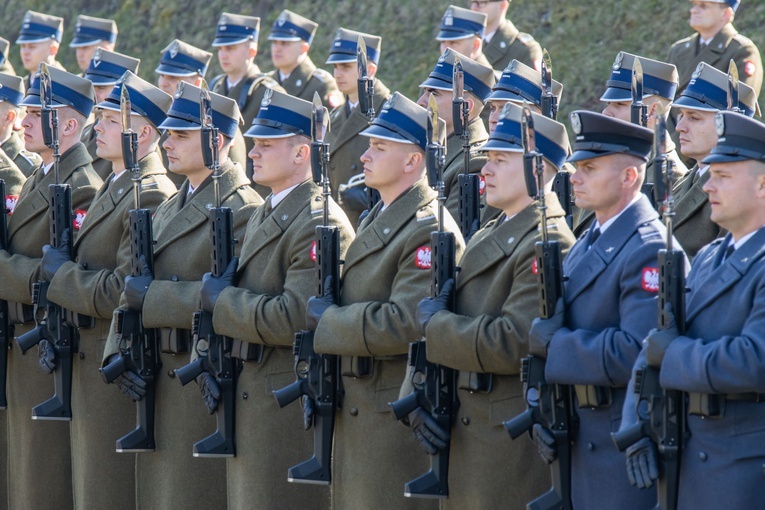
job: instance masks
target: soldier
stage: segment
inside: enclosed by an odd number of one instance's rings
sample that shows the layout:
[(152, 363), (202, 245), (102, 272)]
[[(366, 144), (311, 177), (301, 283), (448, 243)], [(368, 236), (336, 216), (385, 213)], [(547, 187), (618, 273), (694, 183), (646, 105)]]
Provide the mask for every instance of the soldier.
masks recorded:
[(7, 39), (0, 37), (0, 73), (15, 75), (15, 71), (12, 64), (9, 59), (10, 42)]
[(343, 98), (331, 74), (324, 70), (316, 67), (308, 55), (309, 49), (316, 31), (318, 24), (288, 10), (283, 10), (273, 25), (268, 39), (271, 43), (271, 57), (275, 70), (268, 73), (291, 95), (306, 100), (312, 100), (314, 92), (318, 92), (325, 106), (330, 110), (341, 105)]
[(110, 165), (111, 172), (93, 200), (73, 247), (73, 261), (65, 250), (45, 246), (41, 265), (41, 275), (50, 282), (48, 298), (75, 313), (93, 318), (93, 327), (79, 327), (79, 354), (73, 365), (71, 441), (73, 451), (78, 453), (72, 457), (72, 472), (75, 508), (126, 508), (135, 506), (135, 459), (133, 455), (117, 453), (114, 448), (115, 432), (122, 429), (135, 418), (135, 406), (123, 399), (115, 400), (114, 389), (104, 385), (98, 372), (112, 317), (131, 267), (129, 210), (134, 208), (131, 170), (124, 167), (121, 141), (120, 96), (123, 86), (129, 90), (132, 106), (131, 124), (138, 136), (141, 207), (153, 210), (178, 190), (168, 178), (156, 148), (160, 135), (157, 127), (163, 122), (173, 98), (128, 71), (105, 100), (96, 106), (103, 111), (95, 128), (99, 156)]
[(56, 60), (63, 34), (64, 22), (63, 18), (27, 10), (16, 42), (19, 46), (22, 64), (28, 74), (24, 77), (24, 88), (29, 90), (32, 74), (36, 72), (40, 63), (45, 62), (50, 66), (64, 70), (63, 66)]
[[(245, 127), (250, 126), (257, 113), (266, 90), (271, 89), (281, 91), (285, 91), (273, 78), (261, 72), (259, 68), (254, 62), (258, 49), (258, 36), (260, 24), (260, 18), (227, 13), (223, 13), (218, 23), (216, 36), (212, 44), (217, 50), (219, 63), (224, 73), (217, 76), (210, 82), (210, 90), (235, 100), (240, 108)], [(255, 183), (254, 187), (262, 197), (271, 192), (264, 186)], [(246, 157), (246, 176), (252, 180), (252, 161)], [(253, 143), (251, 138), (244, 138), (244, 148), (247, 153), (252, 149)]]
[(345, 96), (345, 103), (331, 111), (331, 130), (327, 137), (330, 149), (329, 175), (333, 197), (340, 205), (354, 227), (358, 224), (360, 214), (369, 207), (362, 179), (359, 185), (352, 185), (351, 180), (354, 176), (363, 176), (363, 165), (359, 159), (369, 146), (367, 137), (360, 136), (360, 132), (368, 127), (369, 119), (364, 111), (359, 110), (357, 50), (359, 37), (363, 38), (367, 54), (367, 76), (374, 81), (374, 93), (371, 106), (378, 112), (384, 103), (390, 96), (390, 91), (376, 76), (379, 63), (381, 44), (381, 37), (340, 28), (334, 40), (326, 63), (334, 65), (334, 76), (339, 89)]
[[(738, 33), (732, 23), (741, 0), (691, 0), (689, 24), (696, 32), (691, 36), (673, 43), (669, 51), (668, 62), (676, 66), (679, 74), (679, 92), (683, 92), (693, 78), (693, 74), (700, 63), (705, 63), (723, 72), (727, 72), (730, 59), (734, 60), (742, 81), (754, 89), (756, 97), (760, 94), (763, 78), (763, 70), (760, 52), (754, 43), (748, 38)], [(672, 131), (676, 130), (676, 125), (679, 120), (674, 113), (670, 117)], [(677, 141), (680, 133), (675, 133), (672, 138)], [(698, 246), (705, 245), (708, 240)]]
[[(200, 88), (213, 54), (176, 39), (162, 50), (162, 56), (159, 64), (155, 71), (159, 76), (158, 81), (158, 87), (170, 95), (174, 95), (180, 82), (185, 82)], [(234, 162), (240, 164), (244, 169), (247, 160), (244, 140), (238, 128), (237, 128), (233, 144), (229, 149), (229, 158)], [(160, 142), (160, 148), (162, 152), (164, 166), (170, 170), (168, 177), (179, 187), (183, 184), (185, 176), (176, 174), (169, 162), (164, 147), (164, 142), (168, 137), (164, 134)]]
[[(573, 385), (578, 426), (571, 454), (571, 488), (573, 508), (645, 509), (655, 507), (656, 493), (631, 488), (624, 471), (624, 457), (613, 445), (610, 433), (617, 430), (631, 370), (650, 325), (657, 324), (656, 296), (659, 286), (657, 252), (665, 246), (666, 231), (649, 201), (640, 191), (653, 140), (652, 130), (596, 113), (579, 111), (571, 114), (571, 123), (576, 136), (573, 154), (568, 158), (577, 168), (571, 179), (577, 207), (595, 210), (596, 220), (586, 235), (578, 240), (564, 261), (565, 297), (558, 301), (553, 318), (534, 320), (529, 336), (530, 353), (547, 358), (545, 376), (549, 383)], [(533, 426), (533, 437), (543, 458), (550, 463), (556, 456), (555, 441), (550, 431), (539, 424)]]
[[(710, 177), (703, 186), (712, 203), (711, 219), (730, 233), (705, 247), (696, 257), (687, 281), (690, 291), (686, 299), (685, 333), (681, 336), (676, 325), (664, 330), (652, 330), (644, 342), (644, 353), (649, 365), (660, 368), (661, 387), (687, 392), (686, 439), (680, 459), (678, 509), (715, 508), (763, 508), (760, 486), (765, 455), (761, 449), (765, 408), (762, 404), (763, 373), (753, 355), (765, 346), (762, 321), (763, 265), (765, 238), (765, 125), (733, 112), (717, 113), (716, 127), (721, 139), (701, 163), (710, 165)], [(647, 451), (646, 466), (655, 461), (655, 453), (651, 447)], [(657, 476), (646, 473), (649, 482)]]
[(447, 48), (467, 56), (481, 64), (491, 68), (491, 65), (482, 52), (482, 41), (486, 26), (486, 15), (481, 13), (451, 5), (444, 13), (436, 40), (440, 42), (440, 51), (443, 55)]
[[(56, 421), (30, 421), (30, 408), (50, 398), (53, 390), (52, 377), (40, 371), (38, 359), (35, 355), (22, 356), (19, 348), (8, 351), (8, 396), (9, 485), (11, 489), (8, 508), (45, 508), (55, 501), (58, 508), (72, 508), (72, 488), (69, 423)], [(22, 123), (26, 148), (42, 155), (42, 165), (35, 170), (23, 186), (13, 214), (9, 219), (9, 249), (0, 251), (0, 278), (4, 283), (0, 289), (0, 299), (8, 300), (11, 320), (17, 337), (34, 328), (32, 312), (32, 283), (40, 279), (40, 259), (43, 247), (50, 239), (48, 186), (55, 183), (53, 150), (45, 146), (41, 125), (40, 80), (36, 77), (21, 104), (29, 110)], [(56, 68), (49, 68), (52, 85), (52, 105), (58, 113), (60, 153), (59, 183), (70, 185), (72, 190), (72, 208), (77, 218), (84, 218), (91, 202), (102, 181), (90, 166), (91, 159), (80, 139), (82, 128), (93, 107), (93, 87), (89, 81)], [(82, 223), (75, 219), (70, 235), (75, 236)], [(44, 490), (39, 484), (45, 479)]]
[[(96, 47), (91, 61), (83, 76), (93, 83), (97, 104), (104, 102), (114, 87), (127, 70), (137, 74), (140, 60), (135, 58)], [(93, 159), (92, 166), (104, 181), (113, 173), (113, 162), (98, 156), (97, 134), (94, 128), (98, 119), (101, 109), (97, 108), (91, 122), (84, 127), (82, 139)]]
[(114, 51), (118, 32), (115, 20), (92, 17), (80, 14), (77, 19), (74, 37), (68, 47), (75, 48), (78, 67), (85, 72), (93, 58), (96, 49), (99, 48), (110, 51)]
[(537, 70), (541, 70), (542, 50), (538, 42), (529, 34), (520, 32), (507, 17), (510, 0), (475, 0), (470, 3), (471, 9), (486, 14), (487, 18), (485, 33), (483, 37), (483, 52), (491, 65), (495, 69), (504, 69), (512, 60), (516, 60)]
[(13, 126), (20, 125), (26, 109), (21, 105), (24, 95), (25, 88), (21, 78), (6, 74), (0, 73), (0, 147), (27, 178), (43, 161), (39, 154), (26, 150), (22, 138), (21, 131), (15, 131)]
[[(254, 160), (254, 177), (272, 189), (273, 193), (249, 221), (238, 267), (233, 262), (224, 278), (215, 278), (208, 274), (204, 276), (201, 294), (202, 307), (212, 314), (216, 333), (238, 339), (232, 351), (238, 353), (247, 352), (247, 342), (262, 351), (261, 360), (245, 359), (237, 383), (237, 392), (251, 395), (246, 404), (236, 409), (237, 456), (227, 460), (228, 506), (233, 509), (249, 507), (254, 500), (261, 508), (326, 508), (329, 495), (326, 489), (317, 485), (289, 484), (286, 475), (288, 468), (311, 455), (312, 436), (302, 432), (302, 412), (297, 405), (280, 410), (273, 396), (262, 388), (278, 389), (294, 381), (294, 333), (305, 328), (305, 303), (315, 291), (316, 227), (322, 225), (323, 202), (320, 187), (311, 181), (310, 141), (312, 104), (280, 92), (266, 95), (258, 115), (245, 135), (256, 140), (249, 156)], [(330, 222), (340, 229), (340, 255), (341, 259), (353, 237), (353, 229), (339, 207), (330, 201)], [(221, 394), (218, 388), (211, 392), (208, 387), (217, 385), (214, 379), (206, 377), (202, 394)], [(217, 399), (208, 403), (211, 413), (217, 404)]]
[[(542, 91), (542, 78), (540, 72), (517, 60), (512, 60), (504, 70), (486, 100), (489, 105), (490, 114), (489, 119), (489, 131), (493, 133), (505, 103), (510, 102), (527, 107), (534, 113), (541, 113)], [(552, 94), (557, 98), (559, 105), (561, 100), (563, 85), (559, 82), (553, 79), (551, 90)]]
[[(631, 93), (632, 71), (636, 58), (640, 61), (643, 72), (643, 95), (641, 99), (647, 108), (647, 127), (654, 130), (657, 119), (657, 112), (660, 104), (667, 112), (677, 89), (677, 71), (674, 65), (649, 59), (624, 52), (619, 52), (612, 66), (612, 72), (605, 91), (600, 100), (608, 104), (602, 112), (604, 115), (631, 122), (632, 97)], [(676, 182), (688, 171), (675, 149), (675, 144), (668, 138), (666, 157), (668, 162), (672, 161), (673, 167), (672, 183)], [(575, 235), (579, 236), (586, 231), (594, 217), (594, 212), (580, 209), (574, 230)], [(654, 183), (654, 163), (656, 155), (653, 151), (646, 169), (645, 183)], [(644, 187), (644, 191), (650, 195), (652, 187)]]
[[(521, 359), (528, 354), (528, 331), (538, 311), (538, 293), (535, 272), (535, 243), (540, 241), (538, 204), (527, 194), (524, 178), (523, 149), (520, 143), (522, 108), (512, 105), (505, 110), (497, 128), (481, 150), (488, 152), (488, 160), (482, 171), (486, 184), (487, 203), (501, 210), (501, 215), (475, 234), (468, 244), (457, 274), (455, 312), (446, 310), (444, 300), (427, 298), (418, 304), (417, 317), (426, 339), (428, 361), (459, 369), (459, 413), (452, 429), (449, 477), (450, 498), (443, 500), (441, 508), (525, 508), (525, 504), (549, 488), (549, 471), (542, 463), (528, 462), (534, 454), (534, 445), (527, 441), (509, 441), (501, 421), (524, 412), (523, 389), (519, 376)], [(563, 165), (570, 148), (565, 126), (538, 114), (533, 114), (536, 147), (544, 156), (544, 180), (549, 188), (556, 173)], [(550, 239), (560, 242), (564, 255), (576, 240), (565, 222), (564, 213), (555, 194), (548, 191), (544, 194)], [(476, 373), (492, 378), (492, 384), (479, 387), (473, 383)]]
[[(469, 122), (465, 129), (468, 130), (470, 147), (474, 150), (488, 139), (488, 134), (479, 116), (495, 82), (493, 70), (448, 48), (439, 59), (434, 69), (429, 76), (420, 86), (423, 92), (417, 103), (426, 106), (429, 94), (433, 94), (438, 104), (439, 117), (446, 122), (446, 160), (444, 170), (445, 192), (447, 197), (446, 206), (453, 217), (459, 218), (459, 196), (458, 175), (465, 172), (464, 161), (463, 139), (455, 135), (452, 113), (453, 68), (456, 56), (462, 62), (464, 73), (464, 94), (469, 106)], [(487, 160), (485, 154), (472, 154), (470, 161), (469, 173), (478, 173)], [(483, 225), (500, 213), (496, 208), (483, 208), (481, 221)]]
[[(688, 86), (671, 106), (679, 111), (677, 128), (680, 144), (680, 152), (685, 156), (700, 161), (707, 157), (716, 143), (716, 136), (714, 122), (716, 112), (726, 109), (727, 103), (726, 95), (728, 84), (727, 75), (702, 62)], [(708, 178), (708, 165), (701, 163), (691, 168), (683, 179), (676, 183), (674, 190), (675, 202), (674, 233), (688, 256), (691, 260), (703, 246), (724, 234), (719, 225), (710, 221), (711, 205), (703, 188)], [(739, 84), (739, 107), (745, 115), (752, 117), (759, 110), (753, 90), (745, 84)]]
[[(165, 146), (172, 171), (187, 178), (176, 195), (158, 207), (154, 220), (154, 275), (145, 268), (143, 276), (127, 277), (119, 306), (141, 312), (144, 328), (161, 328), (161, 368), (156, 381), (155, 452), (136, 455), (136, 508), (224, 508), (226, 503), (225, 462), (221, 459), (194, 459), (191, 454), (191, 444), (199, 435), (207, 414), (194, 395), (175, 380), (174, 370), (186, 364), (191, 346), (190, 331), (193, 313), (198, 309), (202, 275), (210, 268), (210, 238), (209, 209), (215, 206), (211, 172), (203, 163), (200, 139), (200, 89), (184, 82), (178, 88), (166, 119), (158, 128), (168, 130)], [(221, 205), (233, 209), (235, 237), (241, 240), (248, 219), (262, 200), (249, 186), (242, 167), (228, 158), (228, 149), (242, 120), (235, 100), (212, 93), (212, 122), (219, 130)], [(137, 373), (128, 371), (117, 380), (122, 392), (132, 400), (142, 399), (145, 383)], [(104, 351), (104, 362), (119, 353), (118, 342), (112, 326)]]
[[(362, 155), (367, 185), (379, 191), (382, 198), (361, 223), (345, 257), (338, 307), (326, 298), (313, 297), (308, 301), (307, 320), (309, 328), (315, 328), (315, 348), (317, 352), (342, 355), (343, 404), (336, 417), (333, 458), (332, 507), (339, 510), (354, 508), (436, 508), (435, 503), (407, 500), (402, 495), (404, 483), (425, 471), (425, 457), (413, 458), (411, 436), (393, 417), (387, 403), (397, 399), (401, 379), (406, 371), (408, 344), (420, 336), (414, 315), (417, 303), (428, 294), (430, 283), (430, 233), (437, 228), (436, 194), (424, 182), (427, 111), (397, 92), (385, 103), (379, 115), (362, 135), (370, 137), (370, 148)], [(446, 229), (456, 234), (458, 260), (465, 246), (451, 215), (444, 212)]]

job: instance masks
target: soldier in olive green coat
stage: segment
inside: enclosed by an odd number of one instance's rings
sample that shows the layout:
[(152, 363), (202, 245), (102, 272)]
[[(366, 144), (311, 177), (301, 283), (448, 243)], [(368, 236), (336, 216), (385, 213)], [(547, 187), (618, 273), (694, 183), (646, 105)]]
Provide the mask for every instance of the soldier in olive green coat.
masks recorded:
[[(376, 76), (379, 61), (381, 41), (381, 37), (339, 28), (333, 42), (327, 64), (333, 64), (335, 78), (339, 89), (345, 95), (346, 103), (331, 111), (331, 131), (327, 137), (330, 148), (329, 176), (333, 199), (340, 204), (354, 228), (358, 225), (359, 215), (369, 207), (363, 179), (363, 165), (359, 159), (369, 146), (368, 138), (358, 134), (369, 126), (367, 112), (361, 110), (358, 91), (358, 78), (357, 51), (359, 36), (364, 39), (367, 58), (367, 77), (374, 80), (374, 93), (371, 106), (376, 111), (380, 110), (384, 101), (390, 97), (390, 91)], [(355, 183), (349, 182), (356, 176)]]
[(512, 60), (516, 60), (528, 66), (540, 70), (542, 58), (542, 49), (540, 45), (530, 34), (519, 31), (507, 17), (510, 0), (500, 0), (487, 2), (472, 2), (470, 6), (472, 10), (482, 12), (487, 15), (485, 34), (483, 38), (483, 52), (492, 67), (497, 70), (505, 69)]
[[(72, 508), (71, 467), (69, 423), (53, 421), (31, 421), (31, 409), (53, 395), (53, 378), (40, 370), (36, 348), (23, 355), (16, 345), (9, 352), (8, 367), (8, 387), (9, 487), (13, 488), (10, 494), (8, 508), (46, 508), (54, 500), (59, 508)], [(9, 301), (11, 321), (15, 323), (15, 333), (17, 337), (31, 330), (34, 326), (31, 310), (33, 284), (40, 279), (40, 259), (43, 245), (50, 243), (48, 186), (55, 183), (53, 151), (44, 145), (41, 127), (39, 79), (36, 79), (21, 104), (27, 106), (29, 112), (22, 124), (25, 130), (26, 147), (41, 154), (44, 166), (35, 170), (24, 185), (9, 221), (9, 248), (0, 252), (0, 278), (4, 283), (0, 289), (0, 298)], [(78, 231), (94, 196), (102, 182), (90, 165), (91, 159), (80, 139), (82, 127), (93, 106), (91, 82), (54, 68), (49, 68), (53, 94), (59, 121), (59, 138), (61, 155), (59, 173), (60, 183), (69, 185), (72, 189), (73, 235)], [(74, 106), (65, 105), (64, 100)]]
[[(194, 391), (181, 387), (173, 371), (187, 364), (193, 313), (198, 309), (202, 275), (210, 269), (210, 235), (209, 210), (216, 206), (211, 171), (203, 166), (200, 139), (200, 89), (185, 83), (179, 88), (166, 120), (159, 127), (170, 132), (165, 144), (172, 171), (188, 177), (177, 194), (158, 208), (154, 220), (154, 275), (127, 276), (120, 305), (141, 312), (144, 328), (161, 328), (162, 368), (156, 379), (155, 452), (136, 455), (136, 508), (224, 508), (226, 503), (225, 462), (221, 459), (199, 459), (192, 457), (192, 444), (203, 436), (208, 418)], [(241, 241), (248, 219), (263, 200), (249, 187), (243, 169), (228, 158), (228, 147), (241, 119), (235, 101), (212, 93), (212, 123), (220, 130), (220, 206), (232, 208), (235, 237)], [(141, 377), (130, 371), (116, 380), (122, 391), (133, 400), (143, 397), (130, 384)], [(119, 352), (118, 339), (111, 329), (103, 355), (106, 361)], [(133, 426), (127, 422), (122, 432), (114, 431), (115, 439)]]
[[(408, 344), (420, 338), (414, 315), (417, 303), (430, 292), (430, 233), (438, 228), (436, 195), (424, 181), (427, 111), (395, 92), (373, 123), (363, 134), (370, 137), (370, 149), (362, 156), (368, 185), (380, 191), (382, 199), (362, 222), (345, 258), (341, 291), (336, 307), (328, 299), (312, 297), (308, 303), (307, 320), (310, 327), (316, 324), (315, 347), (318, 352), (342, 355), (343, 408), (336, 415), (333, 461), (332, 509), (375, 508), (379, 509), (436, 508), (435, 501), (413, 500), (403, 497), (404, 483), (427, 471), (428, 461), (424, 456), (411, 454), (414, 443), (409, 432), (395, 420), (387, 404), (398, 399), (400, 383), (406, 372)], [(464, 242), (451, 216), (444, 211), (445, 229), (455, 234), (458, 258), (463, 254)], [(390, 118), (405, 118), (404, 122), (392, 123)]]
[(14, 130), (14, 126), (21, 123), (24, 113), (24, 109), (20, 104), (24, 97), (25, 89), (21, 78), (13, 75), (0, 73), (0, 147), (15, 164), (25, 177), (31, 175), (35, 168), (39, 167), (42, 160), (39, 154), (26, 150), (21, 134)]
[[(329, 504), (329, 491), (321, 485), (291, 484), (287, 481), (287, 469), (312, 455), (313, 433), (304, 432), (301, 407), (296, 404), (281, 410), (271, 392), (295, 381), (293, 345), (296, 332), (305, 329), (305, 303), (316, 290), (316, 227), (323, 224), (322, 189), (311, 181), (310, 143), (312, 104), (283, 93), (266, 94), (267, 99), (246, 135), (256, 141), (251, 152), (255, 178), (272, 189), (273, 193), (251, 218), (246, 230), (239, 265), (234, 275), (234, 263), (220, 279), (205, 274), (201, 292), (202, 308), (213, 313), (213, 325), (216, 333), (236, 339), (232, 351), (244, 363), (236, 385), (237, 395), (250, 395), (236, 404), (236, 457), (227, 460), (229, 509), (249, 508), (256, 501), (259, 508), (277, 508), (326, 509)], [(353, 229), (339, 207), (329, 198), (329, 223), (339, 228), (341, 260), (353, 237)], [(241, 355), (248, 347), (262, 350), (262, 361), (254, 362)], [(208, 376), (203, 383), (203, 395), (219, 384)], [(217, 404), (216, 400), (208, 403), (211, 412)], [(292, 112), (287, 119), (282, 113), (286, 111)]]
[[(135, 455), (115, 452), (115, 432), (126, 428), (135, 418), (135, 406), (116, 395), (115, 388), (104, 385), (98, 372), (113, 313), (118, 305), (125, 278), (131, 271), (130, 231), (129, 211), (135, 208), (132, 169), (125, 169), (121, 147), (120, 96), (123, 87), (127, 87), (133, 106), (131, 124), (138, 137), (141, 208), (154, 210), (178, 190), (167, 177), (156, 149), (160, 134), (157, 127), (164, 119), (173, 98), (130, 72), (106, 100), (98, 105), (100, 119), (96, 126), (99, 156), (110, 164), (112, 172), (93, 200), (73, 248), (73, 261), (56, 249), (45, 249), (41, 267), (42, 275), (50, 281), (48, 296), (53, 302), (66, 306), (68, 310), (93, 318), (93, 328), (80, 328), (79, 354), (73, 364), (71, 441), (73, 451), (72, 470), (75, 507), (80, 508), (126, 508), (135, 506)], [(150, 112), (150, 116), (142, 116), (139, 112)]]
[[(523, 413), (526, 407), (520, 375), (521, 360), (528, 354), (528, 331), (539, 309), (535, 253), (535, 244), (541, 240), (539, 206), (527, 193), (524, 177), (522, 148), (520, 141), (522, 107), (505, 106), (497, 128), (482, 149), (488, 152), (488, 161), (482, 171), (486, 182), (487, 202), (503, 211), (499, 218), (477, 232), (469, 242), (456, 277), (456, 310), (445, 310), (438, 300), (428, 298), (419, 304), (418, 313), (425, 334), (428, 360), (459, 370), (459, 412), (452, 428), (449, 479), (449, 498), (441, 502), (441, 509), (491, 508), (526, 509), (526, 503), (547, 491), (550, 484), (549, 468), (534, 459), (536, 447), (525, 438), (510, 441), (501, 422)], [(563, 166), (569, 147), (567, 133), (563, 124), (533, 113), (536, 148), (544, 156), (545, 178), (548, 189), (556, 171)], [(564, 213), (554, 193), (547, 192), (545, 200), (549, 240), (559, 242), (565, 255), (575, 240), (565, 221)], [(482, 377), (484, 385), (475, 384)], [(493, 384), (486, 384), (487, 375)]]
[[(418, 101), (419, 106), (426, 106), (429, 94), (433, 93), (438, 104), (439, 117), (445, 121), (447, 137), (444, 177), (447, 209), (455, 219), (459, 219), (459, 192), (458, 177), (465, 172), (463, 139), (455, 135), (455, 127), (452, 115), (453, 67), (457, 58), (462, 63), (464, 71), (464, 98), (469, 104), (469, 122), (466, 128), (468, 133), (471, 150), (469, 173), (479, 173), (486, 161), (486, 155), (474, 151), (489, 138), (482, 120), (479, 116), (495, 82), (494, 72), (489, 68), (447, 48), (426, 81), (420, 84), (424, 92)], [(485, 224), (499, 214), (498, 210), (484, 204), (481, 214), (481, 224)], [(477, 225), (473, 225), (472, 231), (477, 230)]]

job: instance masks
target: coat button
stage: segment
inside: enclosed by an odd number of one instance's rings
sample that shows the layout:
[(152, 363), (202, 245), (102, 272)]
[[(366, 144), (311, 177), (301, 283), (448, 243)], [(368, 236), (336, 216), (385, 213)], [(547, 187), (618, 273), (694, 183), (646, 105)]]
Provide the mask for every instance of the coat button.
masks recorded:
[(704, 452), (699, 452), (698, 456), (700, 461), (704, 462), (706, 461), (708, 457), (706, 453)]
[(78, 355), (80, 360), (84, 360), (85, 358), (85, 353), (80, 351)]
[(588, 442), (587, 444), (587, 448), (589, 451), (593, 451), (595, 449), (595, 445), (591, 442)]
[(463, 417), (462, 420), (461, 420), (464, 425), (467, 426), (470, 424), (470, 418), (468, 417)]
[(385, 234), (389, 234), (390, 232), (390, 228), (387, 228), (387, 227), (383, 229), (383, 233)]
[(174, 378), (177, 376), (173, 370), (168, 370), (167, 374), (169, 378), (173, 379)]
[(350, 408), (350, 415), (356, 417), (354, 416), (358, 416), (358, 409), (356, 408)]
[(351, 167), (352, 170), (356, 170), (357, 168), (357, 164), (352, 164)]
[(169, 279), (174, 282), (178, 282), (179, 280), (179, 278), (175, 275), (174, 275)]
[(243, 392), (242, 395), (243, 400), (247, 400), (249, 395), (248, 396), (248, 392)]

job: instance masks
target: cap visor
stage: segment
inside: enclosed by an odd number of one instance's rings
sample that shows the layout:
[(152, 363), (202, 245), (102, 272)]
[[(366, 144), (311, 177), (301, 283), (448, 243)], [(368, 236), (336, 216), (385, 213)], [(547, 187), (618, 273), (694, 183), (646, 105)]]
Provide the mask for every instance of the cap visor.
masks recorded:
[(240, 38), (232, 38), (216, 37), (210, 46), (217, 47), (226, 46), (230, 45), (234, 45), (246, 42), (250, 40), (250, 37)]
[(681, 96), (673, 102), (671, 106), (674, 108), (684, 108), (703, 111), (707, 111), (716, 112), (721, 110), (693, 98), (686, 96)]
[(156, 73), (163, 74), (171, 76), (184, 77), (192, 76), (198, 74), (196, 71), (191, 71), (173, 66), (171, 66), (164, 64), (160, 64), (155, 70)]
[(94, 86), (106, 86), (110, 85), (113, 86), (117, 84), (119, 77), (116, 78), (112, 77), (108, 77), (100, 75), (86, 74), (83, 78), (90, 80)]
[(600, 99), (600, 101), (607, 102), (616, 102), (631, 101), (632, 99), (631, 92), (632, 91), (618, 88), (608, 87)]
[(295, 133), (291, 133), (274, 127), (262, 125), (253, 125), (242, 135), (249, 138), (286, 138), (291, 136), (295, 136)]
[(490, 139), (477, 149), (480, 151), (490, 151), (513, 152), (520, 153), (524, 152), (524, 148), (511, 142), (495, 139)]
[(69, 47), (74, 48), (83, 47), (97, 44), (102, 42), (102, 39), (87, 39), (80, 37), (76, 37), (70, 42)]
[(201, 125), (191, 122), (175, 117), (167, 117), (163, 123), (159, 127), (159, 129), (172, 130), (182, 131), (189, 130), (201, 130)]
[(712, 153), (700, 162), (704, 164), (717, 163), (723, 163), (738, 162), (745, 161), (751, 159), (741, 155), (724, 154), (720, 154)]
[(461, 40), (476, 36), (476, 34), (471, 32), (469, 33), (461, 32), (450, 30), (441, 30), (436, 37), (436, 41), (446, 41)]
[(488, 102), (497, 100), (504, 101), (509, 101), (526, 105), (529, 104), (537, 104), (519, 95), (512, 92), (505, 90), (497, 89), (492, 91), (489, 95), (486, 100)]
[(329, 58), (324, 62), (327, 64), (354, 63), (357, 62), (357, 58), (355, 55), (339, 53), (333, 53), (335, 54), (330, 54)]
[(362, 136), (379, 138), (389, 140), (395, 142), (413, 145), (413, 143), (397, 133), (383, 126), (374, 124), (371, 125), (363, 131), (359, 133)]
[(420, 84), (420, 88), (429, 88), (439, 90), (453, 91), (453, 86), (451, 82), (448, 82), (438, 78), (430, 77)]
[(572, 153), (565, 161), (571, 163), (601, 157), (613, 154), (616, 154), (613, 152), (599, 152), (593, 151), (577, 150)]
[(291, 42), (302, 41), (300, 37), (295, 36), (291, 34), (281, 33), (273, 33), (269, 35), (268, 40), (291, 41)]
[(17, 38), (15, 42), (16, 44), (27, 43), (37, 43), (50, 40), (52, 39), (55, 40), (55, 37), (51, 35), (44, 36), (42, 35), (34, 35), (28, 34), (26, 35), (21, 35)]

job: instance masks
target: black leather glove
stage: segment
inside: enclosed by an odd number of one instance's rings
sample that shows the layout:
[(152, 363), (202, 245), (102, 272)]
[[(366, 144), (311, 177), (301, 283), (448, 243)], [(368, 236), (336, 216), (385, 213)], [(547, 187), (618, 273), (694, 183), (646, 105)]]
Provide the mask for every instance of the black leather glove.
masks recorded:
[(310, 297), (307, 303), (306, 312), (306, 320), (307, 330), (315, 331), (324, 312), (329, 308), (334, 305), (335, 296), (333, 290), (333, 284), (332, 276), (327, 276), (324, 281), (323, 286), (323, 297), (314, 296)]
[(307, 431), (311, 429), (313, 425), (314, 408), (314, 404), (313, 400), (307, 395), (303, 395), (301, 398), (301, 406), (303, 410), (304, 429)]
[(46, 281), (50, 282), (59, 268), (66, 262), (71, 260), (69, 245), (70, 229), (66, 228), (62, 233), (61, 238), (62, 243), (59, 247), (55, 248), (47, 244), (43, 246), (43, 256), (40, 265), (42, 278)]
[(133, 401), (140, 401), (146, 394), (146, 381), (138, 374), (130, 370), (126, 370), (117, 378), (116, 382), (121, 392)]
[(340, 200), (343, 206), (354, 211), (363, 211), (368, 208), (367, 195), (364, 186), (352, 186), (340, 191)]
[(448, 309), (449, 305), (452, 300), (455, 284), (454, 279), (450, 278), (445, 282), (436, 298), (424, 298), (418, 304), (416, 312), (416, 320), (422, 334), (424, 335), (428, 324), (432, 317), (440, 311)]
[(203, 400), (209, 414), (213, 414), (217, 409), (221, 394), (220, 386), (214, 376), (208, 372), (203, 372), (196, 379), (198, 385), (199, 385)]
[(548, 319), (537, 318), (533, 320), (529, 335), (529, 349), (531, 354), (545, 358), (547, 357), (547, 349), (555, 333), (564, 326), (564, 307), (563, 298), (559, 298), (556, 304), (554, 313), (552, 317)]
[(478, 218), (475, 218), (471, 224), (468, 234), (464, 237), (464, 241), (466, 245), (474, 235), (480, 228), (480, 222)]
[(137, 276), (127, 276), (125, 279), (125, 286), (124, 293), (128, 308), (137, 312), (141, 312), (147, 291), (153, 280), (153, 276), (143, 255), (140, 257), (141, 271), (141, 275)]
[(627, 472), (629, 481), (632, 485), (642, 489), (652, 487), (654, 482), (658, 478), (659, 474), (657, 459), (657, 454), (655, 444), (648, 437), (644, 437), (626, 449), (626, 458)]
[(209, 272), (204, 274), (202, 279), (201, 298), (201, 306), (204, 311), (209, 313), (213, 313), (216, 301), (224, 289), (233, 284), (233, 280), (238, 266), (238, 257), (233, 257), (223, 273), (220, 277), (215, 277)]
[(646, 352), (646, 358), (648, 365), (658, 368), (661, 367), (666, 351), (672, 341), (679, 336), (679, 331), (677, 328), (674, 315), (669, 304), (665, 304), (664, 312), (669, 320), (667, 328), (661, 330), (653, 328), (644, 341)]
[(434, 455), (441, 449), (446, 447), (450, 438), (450, 431), (442, 429), (429, 412), (428, 412), (419, 407), (407, 416), (409, 421), (415, 438), (429, 455)]
[(56, 369), (56, 352), (54, 344), (47, 339), (43, 339), (38, 343), (39, 355), (39, 361), (40, 367), (46, 374), (50, 374)]
[(558, 455), (555, 439), (550, 430), (549, 430), (537, 422), (532, 428), (532, 438), (537, 447), (540, 457), (548, 464), (550, 464), (557, 459)]

